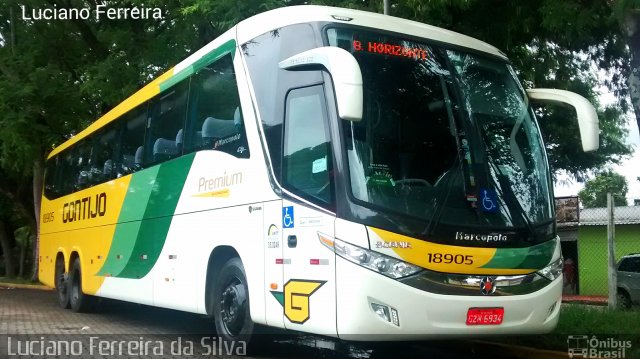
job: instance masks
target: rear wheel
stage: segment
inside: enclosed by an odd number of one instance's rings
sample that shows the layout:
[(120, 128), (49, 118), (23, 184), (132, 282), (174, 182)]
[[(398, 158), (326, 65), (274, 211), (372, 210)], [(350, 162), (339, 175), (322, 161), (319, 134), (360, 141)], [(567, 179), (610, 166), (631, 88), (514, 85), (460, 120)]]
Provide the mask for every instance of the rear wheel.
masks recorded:
[(55, 283), (55, 287), (59, 306), (64, 309), (68, 309), (70, 306), (68, 278), (68, 274), (65, 272), (65, 268), (64, 259), (58, 258), (56, 261), (54, 277)]
[(83, 293), (82, 288), (82, 283), (81, 266), (79, 258), (76, 258), (73, 263), (69, 278), (69, 300), (71, 309), (75, 312), (84, 312), (88, 311), (92, 304), (93, 297), (89, 295)]
[(224, 341), (228, 342), (241, 340), (247, 342), (250, 340), (254, 329), (254, 324), (251, 319), (249, 308), (249, 296), (247, 283), (245, 273), (241, 262), (239, 258), (232, 258), (225, 263), (220, 270), (212, 291), (213, 299), (213, 314), (217, 335)]

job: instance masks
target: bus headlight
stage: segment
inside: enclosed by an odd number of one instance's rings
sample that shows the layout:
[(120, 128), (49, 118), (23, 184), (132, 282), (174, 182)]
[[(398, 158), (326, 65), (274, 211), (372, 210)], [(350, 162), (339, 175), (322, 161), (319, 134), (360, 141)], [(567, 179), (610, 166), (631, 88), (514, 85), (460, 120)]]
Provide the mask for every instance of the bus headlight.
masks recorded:
[(412, 275), (422, 270), (422, 268), (406, 262), (357, 246), (330, 237), (318, 232), (319, 239), (321, 243), (341, 257), (349, 261), (361, 266), (392, 278), (397, 279)]
[(546, 267), (538, 271), (537, 273), (542, 276), (551, 281), (552, 281), (561, 276), (563, 272), (563, 258), (561, 257), (555, 261), (550, 264)]

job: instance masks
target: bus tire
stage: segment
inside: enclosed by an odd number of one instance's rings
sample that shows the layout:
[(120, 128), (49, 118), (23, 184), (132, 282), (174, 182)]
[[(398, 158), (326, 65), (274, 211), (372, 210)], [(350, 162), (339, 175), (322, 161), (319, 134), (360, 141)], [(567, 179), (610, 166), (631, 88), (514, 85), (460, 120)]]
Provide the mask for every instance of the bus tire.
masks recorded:
[(248, 343), (251, 339), (254, 329), (254, 324), (251, 319), (250, 313), (248, 288), (244, 269), (239, 258), (235, 257), (228, 260), (221, 268), (213, 284), (212, 296), (212, 301), (213, 315), (216, 331), (221, 340), (226, 342), (241, 341)]
[(54, 282), (55, 287), (56, 291), (58, 304), (62, 309), (66, 309), (70, 308), (69, 287), (68, 275), (65, 271), (65, 265), (63, 259), (58, 258), (55, 265)]
[(80, 258), (75, 258), (70, 271), (68, 287), (69, 289), (69, 300), (72, 311), (80, 313), (83, 312), (87, 312), (91, 306), (93, 297), (82, 292), (82, 280)]

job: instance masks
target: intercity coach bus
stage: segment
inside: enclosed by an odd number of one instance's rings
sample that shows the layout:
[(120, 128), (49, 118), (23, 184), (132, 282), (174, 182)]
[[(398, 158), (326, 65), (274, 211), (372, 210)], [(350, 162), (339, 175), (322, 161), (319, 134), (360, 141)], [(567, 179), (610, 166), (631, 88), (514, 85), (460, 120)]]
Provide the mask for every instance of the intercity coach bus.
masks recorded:
[(554, 218), (552, 182), (541, 134), (529, 101), (564, 103), (576, 109), (584, 151), (598, 148), (598, 120), (593, 106), (575, 93), (550, 89), (524, 90), (504, 53), (485, 43), (447, 30), (389, 16), (338, 8), (302, 6), (273, 10), (244, 20), (125, 100), (81, 132), (53, 150), (47, 158), (41, 212), (40, 281), (56, 289), (59, 305), (83, 312), (93, 298), (102, 297), (209, 315), (222, 339), (250, 338), (256, 324), (355, 340), (408, 340), (440, 335), (540, 333), (551, 331), (558, 321), (562, 284), (562, 258)]

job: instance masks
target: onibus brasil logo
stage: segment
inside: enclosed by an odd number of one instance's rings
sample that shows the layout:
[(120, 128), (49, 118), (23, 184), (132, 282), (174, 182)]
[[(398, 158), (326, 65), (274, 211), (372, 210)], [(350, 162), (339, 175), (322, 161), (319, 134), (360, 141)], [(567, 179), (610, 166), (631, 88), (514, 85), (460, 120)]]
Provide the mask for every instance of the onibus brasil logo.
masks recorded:
[(609, 337), (603, 339), (595, 336), (590, 337), (587, 335), (569, 335), (567, 341), (569, 358), (626, 358), (627, 350), (631, 348), (631, 340), (619, 340)]

